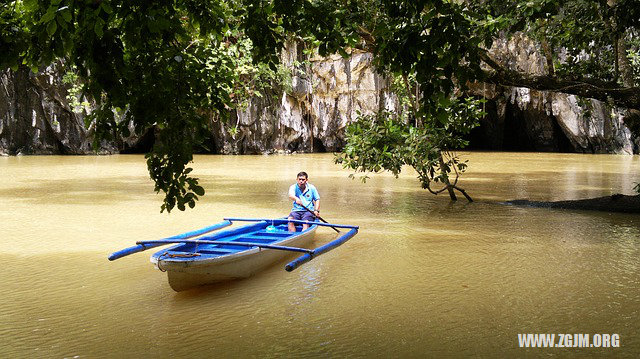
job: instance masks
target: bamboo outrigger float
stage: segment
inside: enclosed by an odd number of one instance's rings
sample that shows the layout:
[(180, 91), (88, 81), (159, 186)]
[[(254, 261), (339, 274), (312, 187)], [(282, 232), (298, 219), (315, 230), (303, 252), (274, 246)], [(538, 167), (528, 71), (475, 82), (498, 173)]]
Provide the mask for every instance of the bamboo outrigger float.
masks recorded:
[[(358, 231), (358, 226), (283, 219), (226, 218), (221, 222), (208, 227), (159, 240), (138, 241), (136, 245), (113, 253), (107, 259), (114, 260), (128, 255), (164, 245), (175, 244), (171, 247), (154, 253), (151, 257), (151, 261), (159, 270), (167, 272), (169, 283), (174, 290), (181, 291), (202, 285), (248, 277), (285, 257), (288, 252), (296, 252), (304, 254), (287, 264), (284, 268), (290, 272), (314, 258), (339, 246), (354, 236)], [(322, 226), (327, 227), (349, 229), (338, 238), (320, 247), (313, 249), (302, 248), (311, 242), (317, 228)], [(234, 222), (256, 222), (208, 235), (208, 233), (230, 226)], [(287, 227), (289, 222), (296, 223), (297, 232), (289, 232)], [(301, 232), (303, 223), (310, 227)]]

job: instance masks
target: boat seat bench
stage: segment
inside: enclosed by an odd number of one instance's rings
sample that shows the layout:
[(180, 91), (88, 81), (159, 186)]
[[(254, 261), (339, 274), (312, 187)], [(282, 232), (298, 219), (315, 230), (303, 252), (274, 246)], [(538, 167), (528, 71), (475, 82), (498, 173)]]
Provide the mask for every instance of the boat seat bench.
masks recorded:
[(259, 231), (254, 233), (257, 234), (275, 237), (286, 237), (290, 236), (291, 233), (289, 232), (275, 232), (263, 231)]
[(214, 248), (210, 248), (197, 250), (199, 251), (197, 252), (211, 254), (215, 254), (219, 253), (224, 254), (237, 252), (240, 250), (234, 249), (220, 248), (216, 247)]
[(254, 242), (263, 244), (268, 243), (274, 242), (278, 240), (278, 238), (263, 236), (249, 235), (249, 236), (238, 238), (237, 241), (242, 242)]

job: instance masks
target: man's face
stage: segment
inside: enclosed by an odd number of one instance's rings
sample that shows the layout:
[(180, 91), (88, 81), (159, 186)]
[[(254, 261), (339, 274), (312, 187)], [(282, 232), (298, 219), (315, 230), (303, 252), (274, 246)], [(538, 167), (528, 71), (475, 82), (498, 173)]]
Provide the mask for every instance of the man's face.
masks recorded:
[(306, 186), (307, 178), (303, 176), (299, 176), (297, 179), (298, 186), (301, 188), (304, 188)]

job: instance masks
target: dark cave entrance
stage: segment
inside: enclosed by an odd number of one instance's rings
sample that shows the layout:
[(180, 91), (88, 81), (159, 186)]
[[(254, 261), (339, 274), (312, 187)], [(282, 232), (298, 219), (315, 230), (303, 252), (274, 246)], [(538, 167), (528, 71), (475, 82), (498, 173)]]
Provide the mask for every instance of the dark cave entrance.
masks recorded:
[(495, 101), (488, 101), (486, 105), (487, 116), (480, 121), (480, 125), (472, 130), (466, 138), (469, 142), (469, 146), (465, 149), (474, 150), (499, 151), (530, 152), (576, 152), (573, 146), (553, 115), (548, 115), (542, 111), (522, 110), (515, 104), (507, 102), (504, 117), (499, 116)]

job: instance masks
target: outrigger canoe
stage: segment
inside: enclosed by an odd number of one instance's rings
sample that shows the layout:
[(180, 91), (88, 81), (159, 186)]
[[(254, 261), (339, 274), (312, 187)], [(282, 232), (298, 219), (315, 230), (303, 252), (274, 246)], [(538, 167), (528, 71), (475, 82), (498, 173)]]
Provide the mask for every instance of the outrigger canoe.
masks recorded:
[[(354, 236), (358, 230), (357, 226), (343, 225), (318, 222), (278, 219), (225, 218), (224, 221), (208, 227), (159, 240), (138, 241), (136, 245), (111, 254), (107, 259), (114, 260), (135, 253), (160, 246), (173, 244), (173, 246), (154, 253), (151, 257), (151, 262), (160, 270), (167, 273), (170, 286), (177, 292), (203, 285), (248, 277), (283, 259), (290, 252), (304, 253), (300, 257), (287, 264), (284, 269), (291, 271), (314, 258), (339, 246)], [(320, 247), (313, 249), (303, 248), (311, 242), (318, 227), (321, 226), (350, 229), (338, 238)], [(234, 222), (256, 222), (211, 234), (210, 233), (229, 226)], [(288, 222), (295, 223), (297, 232), (288, 232)], [(302, 224), (308, 224), (309, 228), (302, 232)]]

